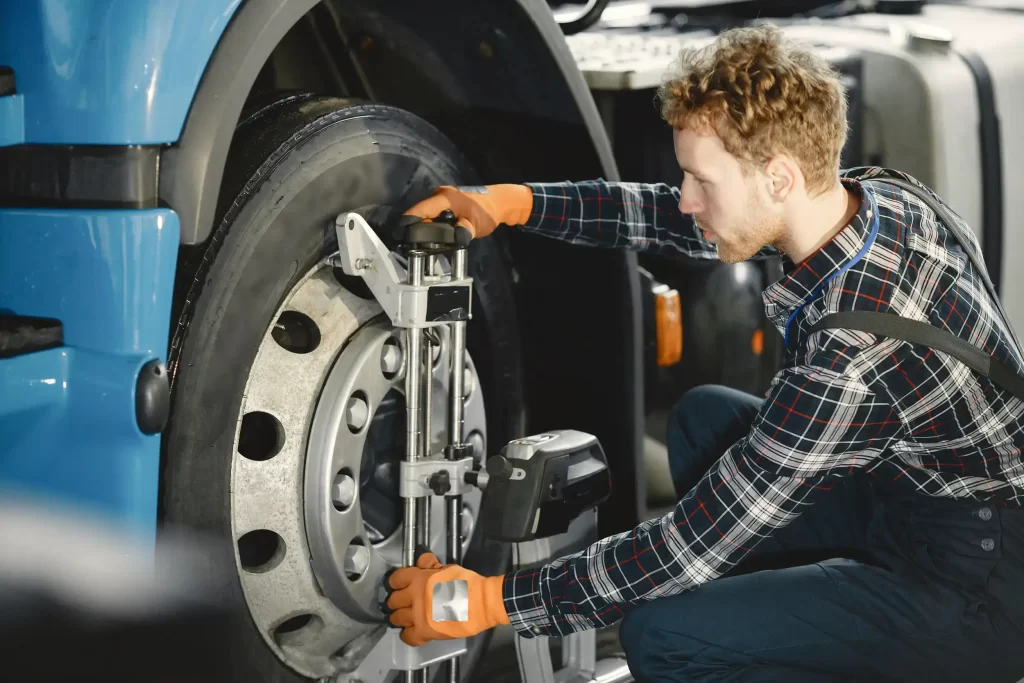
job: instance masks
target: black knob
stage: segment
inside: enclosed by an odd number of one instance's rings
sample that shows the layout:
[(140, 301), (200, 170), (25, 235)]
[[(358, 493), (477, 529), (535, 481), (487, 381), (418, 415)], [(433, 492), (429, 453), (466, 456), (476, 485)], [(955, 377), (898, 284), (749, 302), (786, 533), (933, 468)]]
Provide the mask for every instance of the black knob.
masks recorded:
[(136, 419), (139, 429), (145, 434), (155, 434), (163, 431), (169, 418), (170, 404), (169, 376), (164, 365), (159, 359), (153, 359), (142, 367), (136, 380)]
[(454, 212), (449, 209), (442, 212), (437, 218), (434, 222), (439, 222), (446, 223), (452, 226), (457, 225), (457, 217)]
[(509, 478), (512, 474), (514, 468), (511, 462), (503, 456), (497, 455), (488, 459), (486, 465), (486, 471), (492, 477)]
[(428, 484), (434, 494), (439, 496), (447, 494), (451, 489), (451, 485), (449, 472), (446, 470), (442, 470), (433, 474), (429, 479)]

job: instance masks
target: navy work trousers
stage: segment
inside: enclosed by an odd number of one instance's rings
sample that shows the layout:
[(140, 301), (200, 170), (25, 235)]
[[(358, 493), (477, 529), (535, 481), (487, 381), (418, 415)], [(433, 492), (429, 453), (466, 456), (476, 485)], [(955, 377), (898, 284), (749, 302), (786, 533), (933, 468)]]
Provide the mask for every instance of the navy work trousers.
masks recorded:
[[(937, 499), (906, 492), (860, 472), (846, 477), (791, 524), (760, 543), (740, 565), (726, 575), (678, 596), (657, 599), (631, 609), (621, 623), (620, 638), (637, 683), (700, 681), (733, 682), (881, 681), (1011, 683), (1024, 678), (1024, 511), (1000, 504)], [(725, 450), (748, 431), (762, 399), (724, 387), (706, 386), (688, 391), (674, 409), (668, 425), (668, 451), (674, 483), (680, 496), (690, 490)]]

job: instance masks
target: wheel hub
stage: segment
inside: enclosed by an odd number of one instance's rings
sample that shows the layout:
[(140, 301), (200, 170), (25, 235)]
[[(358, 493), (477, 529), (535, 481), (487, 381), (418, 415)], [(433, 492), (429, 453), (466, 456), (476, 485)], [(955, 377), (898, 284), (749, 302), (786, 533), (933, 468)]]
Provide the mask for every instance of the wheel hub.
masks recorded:
[[(399, 465), (404, 453), (404, 375), (407, 362), (400, 338), (375, 301), (360, 298), (341, 285), (326, 260), (311, 271), (286, 298), (254, 359), (241, 411), (232, 474), (232, 516), (241, 583), (254, 621), (267, 643), (285, 663), (302, 675), (317, 678), (353, 670), (379, 640), (387, 621), (379, 608), (384, 574), (401, 563), (402, 520), (398, 484)], [(432, 378), (431, 452), (438, 452), (447, 442), (448, 339), (444, 329), (436, 349)], [(472, 358), (466, 353), (465, 433), (479, 455), (486, 446), (485, 409)], [(430, 517), (431, 549), (444, 559), (444, 499), (433, 498)], [(463, 548), (467, 547), (480, 502), (479, 491), (463, 495)]]

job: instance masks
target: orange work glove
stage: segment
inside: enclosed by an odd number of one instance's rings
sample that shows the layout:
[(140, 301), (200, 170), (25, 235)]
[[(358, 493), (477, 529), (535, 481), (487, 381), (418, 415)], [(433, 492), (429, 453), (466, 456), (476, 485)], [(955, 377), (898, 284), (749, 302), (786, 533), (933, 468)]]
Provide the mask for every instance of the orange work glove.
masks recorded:
[(400, 638), (410, 646), (420, 646), (432, 640), (444, 640), (470, 637), (498, 625), (509, 623), (502, 596), (503, 576), (485, 577), (457, 565), (442, 565), (433, 553), (426, 552), (419, 557), (415, 567), (405, 567), (395, 570), (388, 579), (389, 588), (393, 591), (388, 598), (387, 605), (393, 612), (389, 617), (391, 624), (403, 628)]
[(492, 233), (499, 224), (521, 225), (529, 219), (533, 205), (533, 193), (529, 186), (514, 184), (492, 185), (467, 187), (439, 186), (432, 196), (414, 205), (405, 212), (404, 216), (413, 216), (426, 220), (435, 220), (443, 211), (450, 210), (456, 215), (458, 225), (468, 230), (472, 238), (486, 237)]

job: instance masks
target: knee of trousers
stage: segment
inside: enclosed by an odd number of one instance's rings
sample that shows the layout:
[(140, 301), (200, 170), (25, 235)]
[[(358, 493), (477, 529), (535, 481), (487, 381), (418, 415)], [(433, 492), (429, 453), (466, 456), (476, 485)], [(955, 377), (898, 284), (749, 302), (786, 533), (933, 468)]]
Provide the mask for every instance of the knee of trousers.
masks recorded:
[[(636, 607), (627, 613), (620, 625), (619, 638), (632, 678), (639, 683), (681, 683), (685, 681), (717, 680), (749, 668), (750, 664), (742, 655), (731, 656), (729, 647), (722, 649), (699, 635), (689, 635), (678, 621), (687, 619), (684, 613), (668, 613), (663, 609), (646, 609), (650, 603)], [(708, 654), (709, 648), (714, 654)]]
[(667, 427), (669, 441), (677, 446), (692, 445), (699, 442), (707, 427), (701, 416), (706, 414), (708, 400), (714, 401), (716, 397), (714, 386), (697, 386), (686, 391), (673, 406), (670, 412)]
[(701, 404), (710, 394), (709, 387), (703, 386), (698, 386), (689, 389), (683, 393), (673, 406), (670, 412), (670, 428), (677, 427), (687, 432), (695, 423), (699, 422), (699, 413), (701, 409)]
[(620, 624), (619, 633), (619, 640), (631, 671), (635, 673), (643, 667), (645, 650), (643, 644), (644, 632), (647, 628), (642, 606), (633, 609), (627, 613)]
[(653, 610), (645, 609), (645, 605), (639, 605), (626, 614), (620, 625), (619, 634), (619, 640), (631, 671), (641, 680), (645, 680), (644, 672), (652, 671), (660, 668), (657, 663), (667, 654), (662, 647), (658, 647), (651, 639), (651, 635), (659, 631), (656, 615)]

